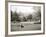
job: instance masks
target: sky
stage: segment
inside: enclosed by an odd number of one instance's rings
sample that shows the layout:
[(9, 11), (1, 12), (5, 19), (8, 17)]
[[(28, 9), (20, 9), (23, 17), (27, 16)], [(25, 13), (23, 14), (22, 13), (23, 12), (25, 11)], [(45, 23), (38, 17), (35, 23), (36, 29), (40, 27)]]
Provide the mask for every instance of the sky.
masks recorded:
[(32, 6), (31, 7), (27, 6), (29, 7), (25, 6), (11, 6), (11, 9), (14, 13), (16, 10), (17, 13), (21, 13), (20, 12), (24, 14), (26, 16), (30, 14), (33, 14), (34, 12), (34, 10)]

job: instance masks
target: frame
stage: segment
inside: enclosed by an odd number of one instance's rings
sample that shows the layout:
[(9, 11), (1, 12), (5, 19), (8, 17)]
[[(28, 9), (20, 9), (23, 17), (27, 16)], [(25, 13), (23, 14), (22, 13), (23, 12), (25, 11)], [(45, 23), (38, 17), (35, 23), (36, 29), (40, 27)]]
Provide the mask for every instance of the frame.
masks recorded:
[[(44, 26), (45, 21), (44, 23), (45, 20), (43, 19), (45, 18), (44, 15), (45, 14), (44, 9), (44, 3), (39, 3), (27, 2), (21, 2), (18, 1), (14, 2), (8, 2), (8, 35), (19, 35), (32, 34), (37, 34), (41, 33), (39, 34), (44, 33), (44, 28), (45, 30)], [(17, 19), (15, 18), (18, 17)]]

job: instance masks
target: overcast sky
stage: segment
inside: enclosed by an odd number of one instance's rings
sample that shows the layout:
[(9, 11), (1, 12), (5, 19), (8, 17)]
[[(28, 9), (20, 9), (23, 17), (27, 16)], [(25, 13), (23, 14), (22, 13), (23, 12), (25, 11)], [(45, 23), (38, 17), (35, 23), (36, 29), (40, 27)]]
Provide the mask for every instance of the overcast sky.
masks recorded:
[(22, 6), (11, 6), (11, 10), (14, 12), (15, 11), (17, 11), (18, 14), (20, 12), (27, 15), (29, 14), (33, 14), (34, 10), (33, 7), (28, 7), (24, 6), (26, 7)]
[(21, 13), (20, 12), (24, 14), (24, 16), (26, 16), (30, 14), (33, 14), (35, 12), (34, 7), (35, 6), (29, 6), (31, 7), (27, 6), (11, 6), (10, 10), (11, 9), (14, 13), (16, 10), (17, 13)]

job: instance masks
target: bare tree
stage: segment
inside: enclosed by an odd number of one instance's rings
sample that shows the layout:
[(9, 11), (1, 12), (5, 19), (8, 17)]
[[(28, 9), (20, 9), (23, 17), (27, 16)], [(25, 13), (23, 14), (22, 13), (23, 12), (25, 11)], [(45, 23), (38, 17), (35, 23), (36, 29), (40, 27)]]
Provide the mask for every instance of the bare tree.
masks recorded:
[[(34, 7), (35, 12), (34, 13), (36, 15), (36, 18), (38, 18), (40, 20), (40, 23), (41, 23), (41, 7), (40, 6)], [(38, 17), (39, 17), (39, 18)]]

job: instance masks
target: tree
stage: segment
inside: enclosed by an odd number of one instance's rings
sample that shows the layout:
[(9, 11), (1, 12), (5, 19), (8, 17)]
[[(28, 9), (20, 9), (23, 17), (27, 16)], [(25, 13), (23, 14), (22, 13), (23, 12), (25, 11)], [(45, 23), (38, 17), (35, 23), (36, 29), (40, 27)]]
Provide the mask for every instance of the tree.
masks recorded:
[(15, 10), (14, 14), (11, 10), (12, 15), (12, 19), (10, 20), (20, 22), (20, 20), (19, 16)]
[(31, 13), (27, 18), (27, 20), (30, 20), (31, 22), (32, 17)]
[[(40, 20), (40, 23), (41, 23), (41, 7), (40, 6), (34, 7), (34, 9), (36, 12), (33, 13), (36, 15), (36, 18), (38, 18)], [(39, 17), (39, 18), (38, 17)]]
[(13, 21), (12, 16), (12, 10), (11, 13), (11, 21)]
[(24, 17), (23, 16), (23, 21), (27, 21), (28, 20)]
[(38, 10), (38, 16), (40, 20), (40, 24), (41, 22), (41, 12), (42, 11)]

